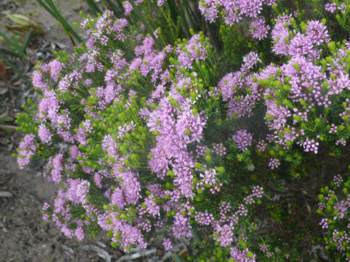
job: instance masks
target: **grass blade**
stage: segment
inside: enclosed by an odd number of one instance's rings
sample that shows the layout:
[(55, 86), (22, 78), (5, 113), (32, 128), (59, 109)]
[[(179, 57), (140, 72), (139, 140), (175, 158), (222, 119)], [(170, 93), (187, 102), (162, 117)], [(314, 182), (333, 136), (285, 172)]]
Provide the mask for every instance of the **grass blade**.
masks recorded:
[(97, 14), (101, 13), (101, 11), (97, 4), (96, 4), (94, 0), (85, 0), (85, 1), (87, 4), (90, 10), (94, 15), (99, 15)]
[(80, 42), (82, 42), (82, 39), (69, 23), (63, 16), (60, 11), (52, 0), (37, 0), (38, 3), (53, 17), (60, 23), (67, 34), (71, 40), (73, 44), (74, 45), (75, 45), (75, 41)]

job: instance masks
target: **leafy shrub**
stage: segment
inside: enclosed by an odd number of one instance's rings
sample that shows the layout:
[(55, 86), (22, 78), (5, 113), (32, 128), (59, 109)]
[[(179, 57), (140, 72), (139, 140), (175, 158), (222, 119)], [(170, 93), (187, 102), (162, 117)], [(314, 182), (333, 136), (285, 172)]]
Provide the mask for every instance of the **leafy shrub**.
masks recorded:
[[(51, 63), (39, 65), (33, 75), (33, 84), (38, 92), (38, 101), (18, 117), (20, 128), (26, 134), (18, 148), (18, 164), (25, 167), (34, 156), (47, 159), (48, 178), (60, 188), (52, 204), (45, 203), (43, 207), (44, 220), (52, 220), (65, 236), (82, 240), (87, 235), (93, 236), (102, 231), (111, 239), (112, 245), (125, 251), (155, 245), (170, 251), (180, 239), (193, 239), (188, 260), (206, 261), (209, 257), (218, 261), (272, 261), (293, 261), (323, 256), (312, 248), (321, 243), (321, 227), (329, 230), (325, 232), (325, 245), (340, 251), (327, 254), (335, 259), (348, 256), (347, 239), (330, 237), (337, 229), (341, 237), (346, 235), (347, 204), (328, 189), (322, 189), (320, 214), (324, 217), (320, 227), (317, 212), (317, 196), (322, 188), (331, 182), (334, 173), (343, 173), (348, 164), (346, 144), (350, 136), (349, 113), (350, 59), (349, 44), (341, 36), (347, 29), (341, 22), (348, 6), (338, 7), (338, 3), (324, 6), (330, 19), (318, 20), (324, 12), (307, 15), (324, 4), (320, 1), (311, 1), (306, 5), (299, 1), (206, 1), (196, 7), (204, 22), (193, 23), (182, 36), (191, 35), (188, 39), (180, 39), (177, 31), (169, 32), (171, 10), (178, 12), (184, 21), (191, 21), (188, 11), (193, 9), (192, 0), (184, 10), (173, 1), (158, 1), (158, 9), (169, 23), (159, 24), (160, 30), (143, 31), (134, 14), (146, 14), (142, 5), (157, 5), (152, 1), (123, 2), (125, 17), (116, 18), (110, 10), (95, 18), (88, 18), (81, 24), (86, 33), (86, 42), (71, 54), (61, 53)], [(210, 34), (214, 22), (217, 38)], [(341, 199), (348, 199), (347, 187)], [(334, 12), (341, 13), (332, 18)]]
[(334, 252), (339, 252), (348, 260), (350, 256), (349, 243), (349, 195), (349, 188), (350, 184), (348, 178), (343, 184), (343, 179), (341, 175), (336, 175), (330, 187), (322, 188), (321, 193), (319, 196), (320, 202), (318, 213), (323, 217), (320, 222), (320, 224), (324, 232), (324, 238), (327, 248)]

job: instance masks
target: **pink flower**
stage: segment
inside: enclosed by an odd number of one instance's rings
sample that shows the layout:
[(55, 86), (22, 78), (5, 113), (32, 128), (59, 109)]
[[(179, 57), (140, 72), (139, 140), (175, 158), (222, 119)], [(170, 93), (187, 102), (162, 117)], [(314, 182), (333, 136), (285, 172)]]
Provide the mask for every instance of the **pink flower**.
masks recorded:
[(236, 131), (236, 132), (233, 137), (233, 139), (237, 146), (237, 148), (241, 150), (242, 151), (246, 150), (249, 146), (251, 146), (253, 138), (251, 134), (246, 130), (244, 129), (243, 129)]

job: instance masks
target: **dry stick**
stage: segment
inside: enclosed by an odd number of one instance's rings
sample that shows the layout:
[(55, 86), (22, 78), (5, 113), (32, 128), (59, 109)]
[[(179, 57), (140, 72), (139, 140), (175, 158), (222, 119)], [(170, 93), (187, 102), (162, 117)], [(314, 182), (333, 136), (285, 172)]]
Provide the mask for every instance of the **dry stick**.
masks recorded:
[(112, 257), (111, 256), (108, 252), (101, 248), (95, 245), (85, 245), (80, 248), (87, 251), (93, 250), (92, 251), (96, 252), (99, 257), (105, 260), (105, 262), (111, 262)]
[(138, 259), (142, 257), (147, 257), (156, 253), (156, 249), (154, 247), (153, 249), (137, 252), (133, 254), (128, 254), (121, 257), (117, 260), (117, 262), (128, 261), (134, 260)]
[(12, 131), (16, 131), (17, 129), (17, 127), (13, 125), (10, 125), (0, 124), (0, 129)]
[(9, 198), (13, 197), (13, 194), (7, 191), (0, 191), (0, 199), (1, 197), (8, 198)]

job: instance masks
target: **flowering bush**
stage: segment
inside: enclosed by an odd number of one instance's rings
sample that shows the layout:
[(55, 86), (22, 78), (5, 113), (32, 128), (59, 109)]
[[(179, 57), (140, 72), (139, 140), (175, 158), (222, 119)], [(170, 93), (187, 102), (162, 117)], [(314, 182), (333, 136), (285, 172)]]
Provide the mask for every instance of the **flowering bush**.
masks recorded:
[[(29, 104), (25, 113), (19, 115), (20, 130), (26, 133), (18, 148), (18, 163), (21, 168), (27, 166), (32, 158), (47, 159), (47, 177), (60, 188), (52, 204), (44, 203), (43, 218), (53, 222), (65, 236), (80, 240), (103, 231), (111, 239), (112, 245), (127, 252), (135, 248), (143, 249), (150, 245), (162, 246), (164, 250), (171, 250), (181, 239), (192, 239), (193, 256), (188, 259), (203, 261), (210, 257), (219, 261), (276, 261), (293, 260), (320, 256), (312, 247), (321, 242), (321, 227), (326, 230), (326, 247), (335, 248), (340, 252), (328, 256), (348, 257), (346, 224), (348, 200), (337, 200), (336, 192), (323, 189), (321, 214), (325, 217), (319, 226), (315, 202), (320, 189), (329, 183), (335, 172), (343, 172), (348, 165), (346, 144), (350, 137), (349, 111), (350, 102), (350, 60), (349, 43), (343, 41), (340, 31), (347, 30), (342, 22), (349, 7), (329, 2), (323, 9), (334, 23), (327, 27), (328, 21), (306, 16), (300, 21), (304, 11), (303, 6), (281, 1), (229, 1), (203, 0), (194, 9), (205, 19), (186, 32), (167, 34), (171, 11), (183, 8), (172, 1), (157, 1), (153, 6), (163, 14), (168, 23), (154, 32), (136, 28), (135, 13), (153, 1), (131, 1), (123, 3), (124, 17), (116, 18), (110, 10), (95, 18), (88, 18), (81, 24), (86, 33), (86, 43), (71, 54), (60, 52), (55, 60), (38, 66), (33, 75), (33, 85), (38, 93), (38, 100)], [(319, 8), (322, 1), (313, 1), (309, 9)], [(248, 24), (248, 35), (237, 33)], [(194, 11), (190, 0), (184, 12)], [(212, 26), (216, 26), (218, 38), (213, 37)], [(187, 39), (176, 38), (189, 32), (191, 36)], [(347, 188), (342, 199), (348, 199)], [(243, 55), (237, 50), (247, 50)], [(330, 17), (339, 11), (341, 15)]]
[(318, 211), (323, 218), (321, 219), (320, 224), (325, 234), (324, 238), (327, 246), (331, 250), (341, 253), (348, 261), (350, 257), (349, 242), (350, 244), (349, 231), (349, 210), (350, 198), (349, 193), (350, 183), (348, 178), (344, 184), (342, 176), (336, 175), (330, 187), (326, 187), (321, 190), (321, 194), (319, 195), (320, 203)]

